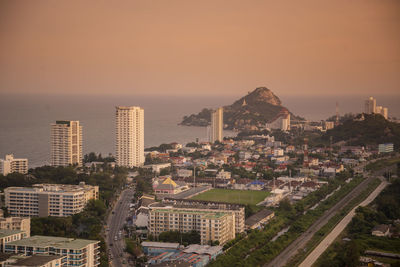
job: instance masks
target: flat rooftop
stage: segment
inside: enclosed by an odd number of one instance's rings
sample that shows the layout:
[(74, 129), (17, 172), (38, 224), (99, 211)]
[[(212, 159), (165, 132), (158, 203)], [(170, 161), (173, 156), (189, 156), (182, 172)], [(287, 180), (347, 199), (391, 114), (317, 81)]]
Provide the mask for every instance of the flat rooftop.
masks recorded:
[(187, 214), (202, 215), (206, 217), (207, 218), (214, 219), (218, 219), (228, 214), (229, 213), (217, 211), (206, 211), (192, 210), (184, 209), (168, 208), (168, 207), (164, 209), (152, 209), (156, 212), (161, 213), (170, 213)]
[(7, 243), (7, 245), (22, 246), (37, 247), (44, 248), (49, 247), (53, 247), (57, 249), (70, 249), (77, 250), (85, 248), (87, 245), (99, 243), (101, 241), (93, 240), (80, 239), (68, 238), (59, 237), (43, 236), (33, 236), (28, 238), (27, 238)]
[(9, 263), (8, 265), (15, 266), (41, 266), (46, 264), (54, 260), (62, 258), (66, 256), (50, 255), (32, 255), (32, 256), (21, 258), (17, 260), (13, 263)]
[(1, 229), (0, 232), (0, 238), (2, 238), (12, 235), (21, 233), (24, 231), (17, 230)]

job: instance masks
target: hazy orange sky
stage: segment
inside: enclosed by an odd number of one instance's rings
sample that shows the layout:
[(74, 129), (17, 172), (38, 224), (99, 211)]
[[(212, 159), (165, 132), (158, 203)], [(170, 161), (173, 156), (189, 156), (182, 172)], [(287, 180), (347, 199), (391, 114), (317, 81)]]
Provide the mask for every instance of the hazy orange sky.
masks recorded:
[(242, 95), (258, 86), (267, 86), (278, 95), (303, 94), (400, 94), (400, 1), (375, 0), (255, 1), (171, 1), (26, 1), (2, 0), (0, 4), (0, 92), (33, 93), (165, 94), (217, 94)]

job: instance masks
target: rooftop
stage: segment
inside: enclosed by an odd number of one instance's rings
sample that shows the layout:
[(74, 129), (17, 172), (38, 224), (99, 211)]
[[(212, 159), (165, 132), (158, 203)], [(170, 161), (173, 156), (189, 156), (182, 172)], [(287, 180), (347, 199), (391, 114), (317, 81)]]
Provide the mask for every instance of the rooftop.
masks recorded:
[(41, 248), (48, 247), (52, 247), (60, 249), (71, 249), (76, 250), (85, 248), (87, 245), (101, 242), (96, 240), (91, 240), (79, 239), (59, 237), (43, 236), (33, 236), (31, 237), (11, 242), (8, 243), (8, 245), (20, 246), (43, 247)]
[(175, 243), (159, 242), (155, 242), (145, 241), (141, 243), (141, 246), (152, 247), (170, 248), (177, 248), (181, 245), (179, 243)]
[(185, 209), (179, 209), (170, 207), (166, 207), (163, 209), (154, 209), (155, 212), (162, 213), (177, 213), (188, 214), (203, 215), (207, 218), (214, 219), (218, 219), (226, 215), (227, 214), (226, 212), (212, 211), (204, 211)]
[(1, 229), (0, 232), (0, 238), (2, 238), (12, 235), (21, 233), (24, 231), (17, 230)]
[(26, 257), (19, 259), (14, 263), (10, 263), (9, 265), (14, 266), (40, 266), (44, 265), (49, 262), (54, 260), (62, 258), (66, 256), (50, 255), (35, 255), (27, 257)]

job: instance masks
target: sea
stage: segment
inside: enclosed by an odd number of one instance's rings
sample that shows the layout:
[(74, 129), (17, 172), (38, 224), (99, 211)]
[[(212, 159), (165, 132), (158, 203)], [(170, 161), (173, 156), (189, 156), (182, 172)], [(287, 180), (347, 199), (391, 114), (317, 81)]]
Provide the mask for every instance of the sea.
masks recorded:
[[(83, 153), (96, 152), (106, 156), (115, 151), (115, 107), (120, 105), (141, 106), (145, 112), (145, 147), (157, 146), (163, 143), (177, 142), (184, 144), (198, 140), (203, 141), (207, 140), (207, 129), (203, 127), (178, 126), (183, 116), (199, 112), (203, 108), (213, 108), (231, 104), (242, 96), (220, 96), (150, 95), (55, 95), (33, 94), (20, 95), (0, 93), (0, 159), (11, 152), (15, 157), (28, 158), (30, 167), (34, 167), (49, 164), (50, 158), (50, 124), (58, 120), (79, 120), (83, 126)], [(336, 103), (338, 101), (340, 114), (362, 112), (364, 101), (368, 96), (364, 95), (350, 96), (288, 96), (279, 96), (284, 105), (292, 112), (309, 120), (322, 120), (334, 115), (336, 111)], [(378, 104), (389, 108), (389, 115), (400, 118), (400, 96), (375, 96)], [(224, 136), (233, 136), (237, 134), (232, 131), (224, 131)]]

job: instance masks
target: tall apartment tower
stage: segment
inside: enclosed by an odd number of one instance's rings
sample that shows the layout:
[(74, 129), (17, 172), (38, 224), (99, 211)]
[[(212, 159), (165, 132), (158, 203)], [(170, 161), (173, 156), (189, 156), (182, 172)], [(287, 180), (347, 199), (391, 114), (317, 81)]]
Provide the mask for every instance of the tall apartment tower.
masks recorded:
[(211, 127), (210, 138), (210, 142), (213, 143), (217, 141), (222, 141), (223, 139), (223, 108), (221, 107), (216, 110), (212, 112), (211, 117)]
[(365, 110), (364, 112), (368, 114), (372, 114), (376, 112), (376, 99), (372, 98), (374, 97), (368, 97), (370, 98), (365, 101)]
[(119, 106), (116, 109), (116, 162), (118, 166), (135, 167), (143, 165), (145, 160), (144, 153), (144, 112), (143, 108), (133, 106), (129, 107)]
[(51, 125), (51, 164), (54, 166), (64, 166), (75, 165), (82, 166), (82, 127), (78, 121), (55, 121), (57, 122)]

